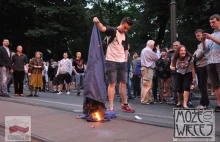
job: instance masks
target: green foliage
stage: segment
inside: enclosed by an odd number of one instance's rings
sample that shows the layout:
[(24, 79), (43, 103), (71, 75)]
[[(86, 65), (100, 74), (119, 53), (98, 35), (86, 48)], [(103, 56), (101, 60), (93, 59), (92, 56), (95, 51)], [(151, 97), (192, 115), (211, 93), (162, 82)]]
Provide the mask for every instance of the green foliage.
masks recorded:
[[(46, 0), (0, 0), (0, 7), (1, 9), (0, 14), (1, 18), (0, 27), (0, 38), (9, 38), (13, 50), (15, 50), (16, 45), (20, 44), (24, 46), (24, 51), (31, 58), (36, 50), (39, 50), (45, 53), (45, 59), (53, 58), (58, 59), (62, 58), (62, 53), (68, 51), (73, 56), (77, 51), (81, 51), (84, 59), (88, 58), (87, 57), (90, 37), (93, 24), (92, 19), (96, 16), (100, 19), (103, 24), (107, 26), (118, 26), (122, 18), (126, 16), (130, 16), (134, 20), (134, 24), (129, 32), (129, 40), (131, 47), (131, 53), (136, 51), (140, 52), (145, 46), (147, 40), (152, 39), (154, 40), (163, 47), (169, 47), (173, 44), (170, 43), (170, 1), (160, 0)], [(212, 14), (219, 13), (220, 1), (218, 0), (177, 0), (177, 24), (178, 40), (188, 48), (192, 52), (196, 49), (197, 42), (194, 36), (194, 31), (199, 28), (211, 33), (212, 29), (210, 28), (208, 19)], [(51, 51), (51, 54), (47, 51)]]

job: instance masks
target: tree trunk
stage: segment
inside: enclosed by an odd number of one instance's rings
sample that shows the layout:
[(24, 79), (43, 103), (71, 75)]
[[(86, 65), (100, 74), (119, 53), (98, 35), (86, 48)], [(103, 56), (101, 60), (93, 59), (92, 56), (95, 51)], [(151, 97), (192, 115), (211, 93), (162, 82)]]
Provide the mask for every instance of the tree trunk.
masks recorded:
[(161, 45), (164, 38), (166, 27), (169, 17), (167, 14), (167, 16), (161, 15), (160, 17), (159, 15), (159, 19), (158, 17), (159, 21), (160, 28), (155, 42), (155, 45)]

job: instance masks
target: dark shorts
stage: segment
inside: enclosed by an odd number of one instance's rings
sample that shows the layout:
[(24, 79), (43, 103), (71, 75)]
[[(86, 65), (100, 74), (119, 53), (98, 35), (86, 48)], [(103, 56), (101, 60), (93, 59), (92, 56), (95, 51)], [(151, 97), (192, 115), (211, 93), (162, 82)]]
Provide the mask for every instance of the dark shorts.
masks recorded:
[(190, 73), (187, 73), (183, 75), (179, 73), (176, 74), (175, 83), (175, 90), (179, 93), (183, 93), (185, 91), (190, 91), (190, 87), (192, 82), (192, 72), (188, 72)]
[(53, 81), (55, 77), (56, 76), (51, 76), (49, 77), (50, 81)]
[(52, 81), (52, 83), (55, 87), (55, 85), (59, 85), (60, 83), (59, 84), (59, 79), (56, 77), (54, 77)]
[(118, 80), (118, 82), (127, 83), (127, 75), (128, 69), (127, 62), (120, 62), (106, 61), (107, 68), (107, 72), (108, 80), (109, 84), (112, 84), (117, 82)]
[(208, 77), (210, 78), (211, 84), (215, 89), (219, 88), (220, 86), (220, 63), (215, 63), (217, 64), (209, 64), (208, 67)]
[(64, 74), (59, 74), (57, 77), (59, 81), (59, 84), (63, 84), (64, 82), (64, 80), (67, 84), (71, 83), (71, 75), (68, 73)]

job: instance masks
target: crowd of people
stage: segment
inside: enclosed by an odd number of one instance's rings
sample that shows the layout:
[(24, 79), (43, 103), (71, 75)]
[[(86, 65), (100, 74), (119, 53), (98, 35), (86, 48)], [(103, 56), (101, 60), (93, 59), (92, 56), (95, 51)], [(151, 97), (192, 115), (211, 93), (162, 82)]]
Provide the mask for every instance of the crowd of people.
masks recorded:
[[(102, 24), (97, 17), (93, 17), (93, 22), (97, 25), (98, 29), (106, 34), (107, 38), (106, 64), (107, 68), (107, 91), (109, 103), (108, 111), (114, 111), (114, 97), (116, 93), (120, 94), (122, 104), (120, 110), (132, 113), (136, 112), (127, 102), (135, 98), (140, 98), (140, 103), (144, 105), (149, 105), (157, 102), (171, 104), (177, 107), (190, 108), (190, 94), (198, 84), (201, 94), (200, 105), (195, 108), (200, 109), (206, 109), (210, 105), (208, 94), (208, 84), (211, 83), (211, 87), (215, 92), (218, 104), (215, 109), (216, 112), (220, 111), (220, 17), (217, 13), (209, 18), (210, 25), (215, 31), (211, 34), (206, 33), (201, 29), (195, 30), (195, 37), (200, 43), (193, 55), (188, 51), (186, 46), (181, 44), (180, 41), (175, 41), (172, 48), (161, 48), (152, 40), (148, 40), (145, 48), (143, 48), (139, 58), (138, 53), (134, 53), (133, 57), (129, 52), (130, 47), (127, 34), (133, 23), (131, 17), (125, 17), (117, 27), (107, 27)], [(70, 94), (71, 88), (77, 90), (77, 96), (80, 96), (80, 90), (83, 89), (83, 82), (86, 70), (86, 66), (80, 52), (76, 52), (76, 59), (68, 59), (68, 53), (63, 53), (63, 59), (55, 62), (52, 58), (49, 63), (43, 61), (41, 52), (36, 52), (34, 57), (28, 62), (26, 55), (22, 53), (22, 46), (17, 46), (17, 52), (13, 53), (8, 49), (9, 39), (4, 39), (2, 48), (0, 46), (0, 77), (1, 85), (0, 90), (1, 96), (10, 97), (8, 93), (9, 89), (9, 74), (13, 74), (14, 81), (14, 96), (24, 96), (23, 91), (23, 82), (28, 78), (30, 93), (27, 97), (39, 97), (38, 90), (45, 91), (49, 91), (60, 95), (66, 90), (67, 94)], [(158, 93), (158, 87), (159, 89), (159, 96)]]

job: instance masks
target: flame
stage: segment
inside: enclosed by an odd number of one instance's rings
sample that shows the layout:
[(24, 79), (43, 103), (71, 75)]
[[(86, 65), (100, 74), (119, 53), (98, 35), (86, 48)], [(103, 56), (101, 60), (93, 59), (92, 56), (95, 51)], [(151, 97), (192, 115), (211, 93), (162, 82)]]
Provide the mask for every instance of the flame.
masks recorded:
[(101, 117), (99, 113), (97, 111), (95, 114), (95, 118), (99, 121), (101, 121)]

